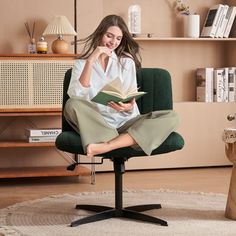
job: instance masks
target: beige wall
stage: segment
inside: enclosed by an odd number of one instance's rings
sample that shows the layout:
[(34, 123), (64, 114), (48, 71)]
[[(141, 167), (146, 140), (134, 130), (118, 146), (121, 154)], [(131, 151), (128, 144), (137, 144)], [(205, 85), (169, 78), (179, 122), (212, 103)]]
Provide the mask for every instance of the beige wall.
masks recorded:
[[(174, 0), (119, 0), (77, 0), (78, 10), (77, 16), (78, 26), (78, 38), (84, 37), (93, 31), (101, 19), (103, 17), (108, 14), (119, 14), (127, 21), (127, 13), (129, 5), (134, 4), (140, 4), (142, 11), (142, 33), (146, 34), (151, 32), (155, 36), (174, 36), (172, 37), (182, 36), (181, 16), (177, 15), (174, 6)], [(36, 28), (35, 35), (37, 40), (39, 39), (48, 23), (54, 15), (65, 15), (73, 25), (74, 20), (73, 13), (74, 0), (44, 0), (40, 1), (36, 0), (1, 0), (0, 15), (1, 24), (0, 31), (0, 54), (7, 53), (26, 53), (26, 50), (28, 42), (28, 36), (25, 29), (24, 22), (33, 23), (31, 22), (36, 21)], [(219, 0), (197, 0), (195, 1), (188, 1), (192, 11), (201, 15), (201, 24), (202, 26), (208, 8), (212, 5), (217, 3), (224, 2)], [(50, 44), (53, 37), (46, 37), (46, 39)], [(73, 37), (67, 37), (68, 41), (73, 40)], [(71, 48), (71, 52), (73, 52), (73, 48)]]
[[(177, 158), (170, 161), (163, 158), (163, 164), (159, 165), (157, 158), (157, 164), (150, 162), (149, 166), (166, 167), (194, 166), (215, 165), (220, 165), (228, 163), (224, 154), (224, 145), (221, 140), (221, 133), (224, 127), (229, 124), (225, 119), (227, 114), (235, 111), (235, 103), (226, 105), (222, 104), (207, 105), (194, 103), (195, 95), (194, 72), (197, 67), (208, 67), (212, 66), (217, 67), (231, 65), (236, 65), (235, 41), (230, 43), (219, 42), (177, 41), (139, 41), (142, 48), (143, 64), (144, 67), (160, 67), (165, 68), (171, 73), (172, 78), (175, 107), (182, 117), (183, 122), (180, 131), (183, 134), (186, 141), (186, 146), (184, 150), (178, 153)], [(141, 6), (142, 12), (142, 34), (152, 33), (154, 37), (173, 37), (182, 36), (182, 16), (178, 15), (173, 8), (174, 0), (78, 0), (78, 38), (82, 38), (91, 33), (103, 17), (108, 14), (118, 14), (122, 16), (127, 20), (127, 13), (129, 5), (137, 3)], [(28, 43), (28, 37), (24, 25), (25, 21), (31, 22), (36, 21), (36, 40), (38, 40), (47, 24), (54, 15), (66, 15), (73, 26), (73, 0), (0, 0), (0, 54), (9, 53), (26, 53), (26, 47)], [(0, 149), (0, 166), (4, 167), (11, 166), (28, 166), (61, 165), (66, 163), (59, 153), (55, 150), (46, 148), (34, 149)], [(201, 15), (201, 27), (202, 27), (209, 7), (215, 4), (221, 3), (236, 4), (234, 0), (223, 1), (217, 0), (185, 0), (189, 3), (191, 10)], [(52, 118), (48, 119), (38, 121), (33, 119), (33, 122), (39, 122), (38, 126), (50, 127), (60, 125), (60, 119)], [(26, 123), (23, 119), (19, 119), (13, 122), (13, 127), (20, 128)], [(209, 142), (199, 145), (197, 137), (203, 137)], [(0, 131), (5, 128), (6, 124), (5, 120), (1, 120)], [(207, 124), (211, 125), (212, 133), (207, 130)], [(54, 37), (47, 38), (46, 39), (50, 44)], [(74, 37), (67, 37), (67, 41), (72, 41)], [(205, 128), (198, 129), (198, 126)], [(213, 119), (215, 115), (218, 119)], [(70, 51), (73, 52), (73, 46)], [(195, 134), (194, 138), (190, 137)], [(201, 152), (197, 151), (201, 148)], [(174, 152), (173, 156), (177, 156)], [(142, 162), (139, 166), (143, 166)], [(8, 130), (6, 132), (12, 132)]]
[[(35, 37), (37, 41), (42, 34), (45, 28), (54, 15), (65, 15), (73, 25), (73, 0), (44, 0), (40, 1), (34, 0), (0, 0), (0, 18), (1, 22), (0, 33), (0, 54), (9, 53), (27, 53), (27, 45), (29, 41), (28, 35), (26, 31), (24, 23), (28, 22), (32, 25), (35, 20), (36, 24)], [(50, 42), (53, 38), (50, 37), (46, 39)], [(73, 40), (73, 36), (68, 39)]]

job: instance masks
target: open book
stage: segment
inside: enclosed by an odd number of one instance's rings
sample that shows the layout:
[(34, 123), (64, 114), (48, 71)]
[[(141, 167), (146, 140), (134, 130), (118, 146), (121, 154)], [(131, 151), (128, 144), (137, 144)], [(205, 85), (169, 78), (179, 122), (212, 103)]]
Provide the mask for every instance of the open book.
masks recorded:
[(93, 97), (91, 101), (105, 105), (107, 105), (108, 102), (112, 101), (117, 103), (121, 102), (123, 103), (131, 101), (134, 97), (136, 100), (145, 94), (146, 92), (139, 91), (138, 92), (136, 88), (125, 93), (123, 92), (122, 87), (121, 81), (119, 77), (118, 77), (106, 85), (99, 91), (95, 97)]

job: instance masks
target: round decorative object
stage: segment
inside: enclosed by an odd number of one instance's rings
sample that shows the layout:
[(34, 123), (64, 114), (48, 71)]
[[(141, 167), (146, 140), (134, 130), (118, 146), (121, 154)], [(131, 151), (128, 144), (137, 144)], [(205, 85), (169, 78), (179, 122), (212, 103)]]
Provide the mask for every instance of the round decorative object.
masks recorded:
[(53, 53), (58, 54), (67, 54), (69, 50), (69, 46), (67, 42), (65, 40), (61, 39), (56, 39), (58, 40), (55, 40), (52, 44), (51, 48)]
[(236, 128), (225, 128), (223, 134), (222, 138), (225, 143), (232, 143), (236, 142)]

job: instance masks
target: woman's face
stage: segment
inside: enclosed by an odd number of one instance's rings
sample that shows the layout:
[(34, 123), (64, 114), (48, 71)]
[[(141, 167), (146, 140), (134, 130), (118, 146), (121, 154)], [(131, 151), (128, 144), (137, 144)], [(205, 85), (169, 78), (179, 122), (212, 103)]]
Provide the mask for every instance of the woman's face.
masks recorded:
[(105, 46), (112, 50), (112, 51), (116, 49), (119, 45), (121, 42), (123, 35), (123, 34), (120, 28), (116, 26), (112, 26), (110, 27), (109, 27), (103, 36), (101, 40), (100, 46)]

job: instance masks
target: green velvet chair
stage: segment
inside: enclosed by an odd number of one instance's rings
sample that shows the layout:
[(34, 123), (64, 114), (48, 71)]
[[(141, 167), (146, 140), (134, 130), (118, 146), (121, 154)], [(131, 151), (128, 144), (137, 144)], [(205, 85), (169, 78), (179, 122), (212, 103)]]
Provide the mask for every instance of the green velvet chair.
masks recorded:
[[(123, 207), (123, 200), (122, 193), (123, 191), (122, 176), (125, 172), (125, 162), (130, 158), (145, 156), (145, 152), (136, 150), (129, 147), (125, 148), (121, 148), (104, 154), (99, 164), (103, 164), (103, 159), (109, 159), (113, 162), (115, 177), (115, 208), (105, 206), (93, 205), (82, 205), (80, 204), (76, 205), (76, 209), (80, 209), (97, 212), (96, 214), (80, 219), (76, 220), (71, 223), (71, 227), (88, 223), (111, 218), (114, 217), (121, 217), (154, 223), (166, 226), (168, 225), (166, 221), (140, 212), (148, 210), (161, 208), (161, 204), (151, 204), (127, 207)], [(148, 93), (138, 100), (137, 103), (142, 114), (152, 111), (159, 110), (166, 110), (173, 109), (171, 78), (167, 70), (156, 68), (143, 68), (137, 71), (137, 81), (141, 91), (145, 91)], [(56, 146), (59, 150), (70, 153), (83, 155), (84, 153), (82, 148), (80, 135), (74, 131), (72, 127), (67, 122), (62, 114), (62, 133), (56, 138)], [(184, 141), (181, 135), (176, 132), (172, 132), (166, 140), (156, 149), (152, 153), (153, 158), (159, 158), (153, 155), (171, 152), (182, 149), (184, 145)], [(68, 98), (67, 91), (71, 76), (71, 69), (66, 72), (63, 87), (63, 108)], [(68, 169), (72, 171), (76, 165), (81, 163), (76, 163), (69, 166)]]

